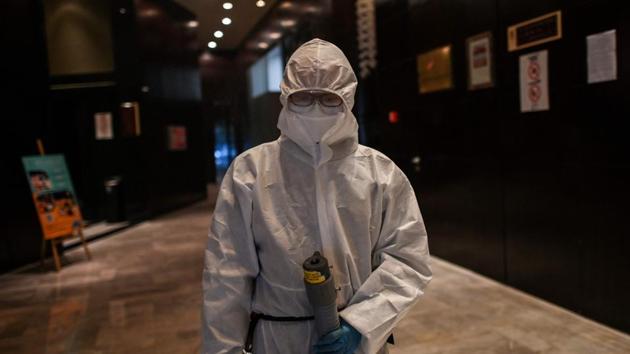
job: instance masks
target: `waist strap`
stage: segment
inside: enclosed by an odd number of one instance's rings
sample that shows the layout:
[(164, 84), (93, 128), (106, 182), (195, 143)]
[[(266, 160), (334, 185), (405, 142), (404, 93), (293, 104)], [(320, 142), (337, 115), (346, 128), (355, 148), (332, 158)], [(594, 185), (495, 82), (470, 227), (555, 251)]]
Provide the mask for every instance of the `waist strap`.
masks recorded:
[(256, 313), (255, 312), (251, 314), (250, 319), (255, 319), (255, 318), (269, 321), (286, 322), (294, 322), (305, 321), (314, 320), (314, 316), (294, 317), (278, 317), (264, 314)]
[(315, 316), (295, 317), (279, 317), (263, 314), (252, 312), (250, 316), (250, 322), (248, 330), (244, 350), (243, 348), (243, 353), (248, 354), (252, 354), (253, 344), (253, 337), (256, 326), (259, 320), (264, 319), (262, 320), (281, 322), (297, 322), (313, 320)]
[[(253, 346), (253, 337), (256, 326), (259, 320), (264, 319), (262, 320), (281, 322), (300, 322), (305, 321), (314, 320), (314, 316), (294, 317), (279, 317), (253, 312), (250, 315), (250, 323), (248, 329), (245, 345), (243, 351), (244, 354), (252, 354)], [(391, 333), (387, 340), (388, 343), (394, 344), (394, 337)]]

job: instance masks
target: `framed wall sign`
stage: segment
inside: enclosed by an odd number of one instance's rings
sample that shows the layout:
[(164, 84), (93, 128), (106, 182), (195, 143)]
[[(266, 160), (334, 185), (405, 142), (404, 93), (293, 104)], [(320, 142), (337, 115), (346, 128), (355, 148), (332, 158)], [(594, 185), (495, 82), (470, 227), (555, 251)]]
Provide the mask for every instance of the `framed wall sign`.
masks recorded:
[(587, 82), (590, 84), (617, 80), (617, 57), (616, 30), (610, 30), (608, 31), (586, 36), (587, 52)]
[(94, 114), (95, 132), (95, 140), (110, 140), (114, 137), (113, 133), (112, 124), (112, 116), (111, 112), (98, 112)]
[(167, 127), (168, 135), (168, 149), (171, 151), (183, 151), (187, 150), (187, 131), (186, 126), (172, 125)]
[(550, 106), (549, 101), (548, 76), (548, 51), (545, 50), (527, 54), (520, 56), (520, 85), (521, 107), (521, 112), (527, 112), (548, 111)]
[(445, 90), (453, 88), (453, 84), (451, 58), (452, 46), (446, 45), (418, 55), (417, 60), (417, 68), (419, 79), (419, 93), (423, 94), (432, 92)]
[(486, 32), (470, 37), (466, 41), (466, 50), (468, 70), (468, 89), (473, 90), (494, 87), (494, 71), (492, 37), (491, 32)]
[(518, 50), (557, 40), (562, 38), (562, 16), (561, 11), (557, 11), (526, 21), (510, 26), (507, 31), (508, 39), (508, 51), (512, 52)]

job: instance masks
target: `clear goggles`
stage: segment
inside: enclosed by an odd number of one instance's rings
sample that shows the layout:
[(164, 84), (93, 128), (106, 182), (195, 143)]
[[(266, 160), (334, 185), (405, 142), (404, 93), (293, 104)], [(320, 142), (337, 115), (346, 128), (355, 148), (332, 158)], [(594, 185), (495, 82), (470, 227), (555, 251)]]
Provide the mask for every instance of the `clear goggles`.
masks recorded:
[(312, 90), (310, 91), (302, 91), (296, 92), (292, 94), (288, 97), (289, 102), (294, 105), (300, 107), (307, 107), (311, 106), (317, 102), (322, 106), (332, 108), (336, 107), (340, 107), (343, 103), (343, 99), (336, 94), (324, 91), (316, 91)]

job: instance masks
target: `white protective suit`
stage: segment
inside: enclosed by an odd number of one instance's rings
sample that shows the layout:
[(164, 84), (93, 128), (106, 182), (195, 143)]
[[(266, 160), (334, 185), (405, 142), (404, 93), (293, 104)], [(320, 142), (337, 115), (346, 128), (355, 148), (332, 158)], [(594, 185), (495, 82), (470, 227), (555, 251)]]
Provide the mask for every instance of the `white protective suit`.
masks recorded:
[[(223, 180), (210, 229), (203, 273), (203, 354), (240, 353), (247, 333), (250, 311), (281, 317), (312, 316), (303, 281), (302, 262), (317, 250), (321, 251), (333, 267), (334, 279), (339, 289), (337, 300), (341, 316), (364, 336), (356, 353), (387, 353), (385, 342), (396, 325), (418, 300), (432, 277), (426, 231), (413, 189), (404, 174), (392, 161), (380, 152), (358, 144), (356, 119), (351, 112), (357, 81), (349, 63), (340, 49), (324, 40), (314, 39), (301, 46), (288, 61), (281, 86), (281, 100), (283, 108), (277, 124), (282, 133), (278, 140), (249, 149), (234, 160)], [(254, 353), (279, 354), (308, 354), (318, 338), (313, 321), (293, 322), (276, 322), (261, 320), (257, 325), (254, 338)], [(297, 114), (287, 109), (287, 97), (295, 92), (304, 89), (329, 91), (344, 98), (344, 111), (318, 143), (311, 136)]]

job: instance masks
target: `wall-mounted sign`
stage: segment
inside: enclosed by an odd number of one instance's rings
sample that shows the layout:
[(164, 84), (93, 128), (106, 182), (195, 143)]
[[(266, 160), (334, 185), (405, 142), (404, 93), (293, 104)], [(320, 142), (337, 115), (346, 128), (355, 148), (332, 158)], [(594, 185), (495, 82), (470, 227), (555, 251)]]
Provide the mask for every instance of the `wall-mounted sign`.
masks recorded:
[(493, 73), (492, 35), (489, 31), (481, 34), (468, 38), (466, 42), (466, 48), (468, 67), (468, 89), (473, 90), (491, 87), (494, 86)]
[(508, 51), (514, 51), (557, 40), (562, 38), (562, 18), (561, 11), (557, 11), (536, 18), (513, 25), (508, 28)]
[(172, 151), (183, 151), (187, 150), (187, 133), (186, 126), (167, 126), (168, 134), (168, 149)]
[(359, 74), (361, 78), (365, 78), (377, 68), (378, 50), (376, 28), (375, 0), (356, 0), (356, 22), (359, 65)]
[(122, 135), (126, 137), (140, 136), (141, 132), (141, 126), (139, 105), (138, 102), (123, 102), (120, 106), (120, 121), (121, 125)]
[(394, 124), (398, 123), (399, 121), (399, 116), (398, 111), (390, 111), (388, 115), (388, 119), (389, 123)]
[(527, 54), (520, 57), (520, 90), (521, 112), (532, 112), (549, 110), (548, 72), (548, 50), (541, 51)]
[(422, 54), (418, 55), (417, 60), (417, 69), (419, 77), (419, 91), (421, 94), (450, 89), (453, 88), (453, 84), (451, 60), (452, 45), (447, 45)]
[(98, 112), (94, 114), (95, 132), (95, 136), (96, 140), (109, 140), (113, 139), (112, 116), (111, 112)]
[(616, 29), (604, 32), (591, 35), (586, 38), (587, 42), (587, 63), (588, 65), (587, 80), (589, 84), (617, 80), (617, 60), (616, 37)]
[(82, 220), (72, 183), (63, 155), (47, 155), (43, 156), (28, 156), (21, 158), (31, 190), (33, 199), (39, 218), (45, 240), (72, 235), (81, 228)]

